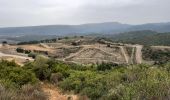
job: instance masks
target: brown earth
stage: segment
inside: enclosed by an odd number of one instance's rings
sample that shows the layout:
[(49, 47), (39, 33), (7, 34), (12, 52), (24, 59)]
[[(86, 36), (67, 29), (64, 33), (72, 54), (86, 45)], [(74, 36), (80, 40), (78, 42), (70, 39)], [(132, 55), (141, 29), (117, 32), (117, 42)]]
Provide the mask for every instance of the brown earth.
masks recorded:
[(45, 94), (46, 92), (49, 98), (49, 100), (79, 100), (79, 97), (77, 95), (69, 94), (71, 95), (67, 94), (64, 94), (55, 86), (51, 84), (42, 84), (42, 87), (41, 85), (43, 92), (44, 90)]
[[(17, 57), (17, 61), (19, 61), (18, 58), (21, 59), (28, 59), (26, 54), (17, 53), (16, 50), (16, 48), (20, 47), (26, 50), (28, 50), (35, 51), (33, 50), (40, 51), (44, 51), (48, 52), (48, 56), (53, 57), (59, 60), (70, 62), (78, 63), (83, 64), (99, 63), (104, 62), (109, 62), (121, 64), (136, 64), (134, 63), (140, 64), (143, 62), (142, 55), (142, 50), (143, 46), (141, 45), (122, 44), (120, 43), (113, 43), (105, 41), (103, 42), (105, 43), (98, 43), (96, 42), (92, 43), (92, 40), (88, 40), (91, 42), (88, 42), (84, 39), (81, 40), (82, 44), (75, 46), (70, 43), (74, 41), (73, 39), (71, 40), (68, 39), (66, 42), (66, 40), (62, 40), (58, 42), (54, 43), (44, 43), (28, 45), (8, 45), (4, 46), (0, 45), (0, 52), (4, 54), (8, 55), (8, 59), (12, 59), (12, 58), (16, 59)], [(154, 49), (170, 49), (170, 47), (168, 46), (150, 46)], [(1, 56), (3, 55), (1, 54), (0, 58), (4, 58), (5, 55)], [(126, 47), (128, 47), (128, 51), (127, 49)], [(23, 62), (22, 60), (21, 64)], [(77, 38), (76, 41), (78, 40)], [(109, 44), (110, 46), (107, 45)]]
[(141, 64), (142, 62), (142, 50), (143, 46), (139, 45), (136, 45), (136, 62), (137, 64)]

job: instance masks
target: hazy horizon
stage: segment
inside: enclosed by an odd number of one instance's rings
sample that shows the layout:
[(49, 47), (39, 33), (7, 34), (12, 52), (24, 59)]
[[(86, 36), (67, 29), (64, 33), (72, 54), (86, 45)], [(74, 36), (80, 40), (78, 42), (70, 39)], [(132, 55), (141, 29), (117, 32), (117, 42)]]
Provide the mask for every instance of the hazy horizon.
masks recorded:
[(26, 25), (12, 26), (0, 26), (0, 28), (10, 28), (15, 27), (13, 28), (18, 27), (28, 27), (41, 26), (51, 26), (55, 25), (53, 26), (58, 25), (62, 25), (60, 26), (64, 25), (63, 26), (65, 25), (68, 26), (66, 25), (70, 26), (68, 25), (73, 26), (76, 25), (74, 26), (78, 25), (82, 25), (91, 24), (96, 24), (109, 23), (117, 23), (131, 25), (135, 25), (133, 26), (137, 25), (141, 25), (150, 24), (165, 23), (170, 23), (170, 21), (162, 22), (152, 22), (137, 24), (132, 24), (119, 22), (114, 21), (116, 22), (112, 21), (109, 21), (111, 22), (107, 21), (105, 22), (91, 22), (76, 24), (44, 24), (30, 25)]

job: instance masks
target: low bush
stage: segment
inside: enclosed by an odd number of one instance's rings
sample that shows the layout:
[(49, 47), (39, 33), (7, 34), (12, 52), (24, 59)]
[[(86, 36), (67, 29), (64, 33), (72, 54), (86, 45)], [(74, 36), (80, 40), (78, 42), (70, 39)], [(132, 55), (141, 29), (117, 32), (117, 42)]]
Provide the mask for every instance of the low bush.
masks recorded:
[(15, 50), (19, 53), (24, 53), (24, 49), (20, 48), (18, 48)]
[(30, 84), (28, 83), (33, 84), (37, 82), (36, 76), (35, 78), (35, 74), (30, 71), (24, 69), (18, 65), (13, 61), (14, 62), (10, 62), (2, 60), (0, 63), (0, 82), (7, 83), (3, 85), (7, 85), (8, 88), (8, 85), (13, 84), (13, 86), (17, 87), (21, 87), (23, 85), (28, 84)]
[(103, 64), (99, 64), (97, 67), (97, 70), (101, 71), (110, 70), (114, 67), (118, 66), (118, 64), (110, 63), (101, 63)]
[(30, 52), (28, 55), (28, 57), (33, 57), (31, 58), (35, 59), (37, 55), (36, 53)]
[(27, 70), (20, 66), (15, 63), (14, 61), (10, 62), (4, 60), (0, 61), (0, 94), (0, 100), (47, 100), (47, 95), (44, 94), (38, 85), (36, 85), (38, 82), (38, 80), (33, 72), (29, 70)]

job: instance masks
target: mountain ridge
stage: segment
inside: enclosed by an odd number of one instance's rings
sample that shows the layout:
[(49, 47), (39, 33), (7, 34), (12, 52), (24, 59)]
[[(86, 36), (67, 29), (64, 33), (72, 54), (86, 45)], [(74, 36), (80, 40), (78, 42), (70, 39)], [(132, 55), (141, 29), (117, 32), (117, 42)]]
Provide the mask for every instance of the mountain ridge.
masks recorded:
[(151, 23), (136, 25), (124, 24), (117, 22), (104, 22), (102, 23), (91, 23), (76, 25), (46, 25), (32, 26), (16, 27), (12, 27), (0, 28), (0, 35), (31, 35), (29, 34), (35, 35), (33, 34), (40, 35), (63, 35), (78, 34), (82, 34), (84, 35), (92, 33), (112, 34), (113, 34), (125, 32), (132, 31), (149, 30), (160, 32), (170, 32), (170, 22), (164, 23)]

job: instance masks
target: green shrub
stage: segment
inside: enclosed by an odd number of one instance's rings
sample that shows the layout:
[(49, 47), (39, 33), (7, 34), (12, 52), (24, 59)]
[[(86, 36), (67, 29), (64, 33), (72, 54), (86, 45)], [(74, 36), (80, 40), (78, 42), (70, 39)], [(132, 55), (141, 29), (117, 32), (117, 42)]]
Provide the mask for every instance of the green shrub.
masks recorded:
[(31, 58), (35, 59), (37, 55), (36, 53), (30, 52), (28, 55), (28, 57), (33, 57)]
[(19, 53), (24, 53), (24, 49), (20, 48), (18, 48), (15, 50)]
[(36, 84), (38, 81), (34, 73), (30, 70), (25, 69), (25, 68), (18, 65), (13, 61), (11, 62), (3, 60), (0, 63), (0, 96), (0, 100), (45, 100), (47, 99), (47, 95), (45, 95), (40, 88), (39, 86), (38, 88)]
[(118, 64), (108, 63), (103, 63), (97, 66), (97, 70), (103, 71), (108, 70), (110, 70), (114, 67), (118, 66)]
[(59, 82), (63, 80), (63, 76), (62, 73), (58, 72), (59, 73), (53, 73), (50, 78), (50, 82), (55, 83), (53, 84), (58, 84)]
[(93, 99), (96, 99), (100, 97), (105, 91), (103, 91), (105, 88), (106, 87), (102, 85), (102, 81), (101, 80), (103, 79), (103, 75), (97, 74), (96, 72), (88, 71), (74, 71), (76, 72), (72, 72), (69, 77), (64, 80), (64, 81), (60, 83), (60, 87), (65, 90), (71, 90), (69, 91), (73, 90), (77, 93), (79, 93), (83, 95), (87, 95), (89, 97)]
[(30, 71), (24, 69), (18, 65), (14, 62), (10, 62), (2, 60), (0, 63), (0, 79), (2, 84), (3, 82), (5, 86), (10, 87), (9, 85), (11, 85), (15, 87), (21, 87), (22, 85), (29, 84), (27, 83), (33, 84), (37, 82), (37, 80), (35, 76), (35, 74)]

